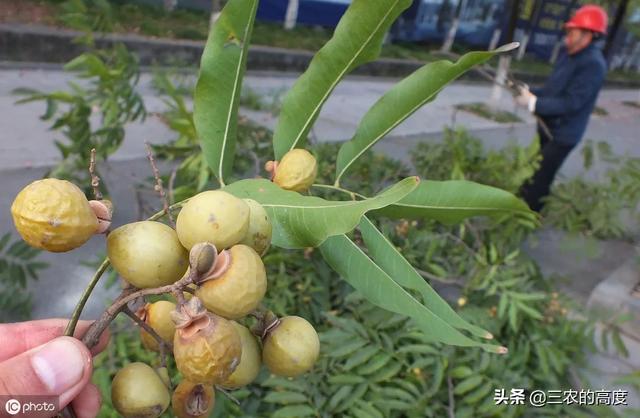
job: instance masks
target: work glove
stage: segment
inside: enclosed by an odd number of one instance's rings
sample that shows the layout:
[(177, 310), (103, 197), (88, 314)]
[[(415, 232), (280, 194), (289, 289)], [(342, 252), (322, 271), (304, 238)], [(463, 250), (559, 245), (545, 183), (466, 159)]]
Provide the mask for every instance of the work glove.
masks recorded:
[(537, 96), (530, 92), (529, 87), (525, 84), (521, 84), (523, 85), (518, 86), (519, 94), (515, 98), (516, 103), (521, 106), (526, 107), (532, 114), (535, 110), (535, 105), (537, 100)]

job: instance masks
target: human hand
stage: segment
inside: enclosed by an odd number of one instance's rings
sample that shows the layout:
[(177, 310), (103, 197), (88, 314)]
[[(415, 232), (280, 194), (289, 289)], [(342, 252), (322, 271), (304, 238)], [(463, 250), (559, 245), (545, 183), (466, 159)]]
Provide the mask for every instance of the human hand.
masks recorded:
[(533, 112), (537, 98), (534, 94), (530, 92), (528, 86), (524, 85), (519, 87), (519, 95), (515, 97), (516, 103), (521, 106), (526, 107)]
[[(102, 335), (98, 344), (91, 351), (77, 338), (61, 337), (69, 320), (63, 319), (48, 319), (42, 320), (0, 325), (0, 395), (38, 395), (59, 397), (59, 410), (71, 403), (78, 418), (94, 418), (100, 409), (101, 398), (98, 389), (90, 381), (92, 370), (92, 356), (97, 354), (105, 348), (109, 337), (107, 331)], [(76, 336), (82, 336), (90, 325), (91, 321), (79, 321), (76, 328)], [(1, 410), (0, 417), (5, 412)]]

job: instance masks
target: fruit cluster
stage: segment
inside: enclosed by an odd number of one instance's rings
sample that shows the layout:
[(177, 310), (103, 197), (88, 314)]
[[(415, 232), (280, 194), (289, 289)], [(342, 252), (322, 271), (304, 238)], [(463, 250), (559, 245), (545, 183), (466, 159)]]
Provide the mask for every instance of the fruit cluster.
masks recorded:
[[(205, 417), (212, 410), (215, 400), (215, 388), (236, 389), (249, 384), (257, 377), (263, 363), (273, 374), (289, 377), (299, 376), (312, 368), (319, 354), (319, 338), (312, 325), (304, 319), (296, 316), (277, 317), (260, 306), (267, 289), (267, 277), (262, 258), (271, 244), (272, 226), (266, 210), (255, 200), (238, 198), (222, 190), (201, 192), (184, 203), (176, 221), (175, 229), (161, 222), (144, 221), (127, 224), (107, 233), (107, 253), (111, 265), (128, 285), (131, 292), (154, 289), (173, 293), (176, 303), (164, 300), (146, 304), (135, 312), (141, 322), (141, 341), (147, 349), (165, 354), (171, 350), (182, 380), (170, 396), (171, 381), (165, 368), (154, 369), (144, 363), (132, 363), (119, 370), (112, 382), (112, 402), (118, 412), (125, 417), (159, 417), (171, 404), (176, 417)], [(106, 201), (88, 201), (78, 187), (64, 180), (47, 179), (33, 182), (19, 193), (11, 209), (18, 232), (31, 245), (53, 251), (68, 251), (85, 243), (93, 234), (107, 232), (111, 218), (111, 204)], [(316, 169), (314, 156), (303, 154), (301, 159), (285, 156), (276, 174), (273, 162), (274, 182), (287, 189), (299, 191), (308, 188), (315, 178)], [(240, 322), (248, 315), (257, 319), (251, 330)], [(294, 157), (301, 152), (295, 149)]]

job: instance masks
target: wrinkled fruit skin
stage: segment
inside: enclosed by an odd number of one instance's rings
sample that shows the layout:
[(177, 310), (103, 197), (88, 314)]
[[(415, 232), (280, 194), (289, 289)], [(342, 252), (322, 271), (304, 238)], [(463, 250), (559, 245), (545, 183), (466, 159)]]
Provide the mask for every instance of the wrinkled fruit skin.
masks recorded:
[[(175, 324), (171, 318), (170, 313), (175, 310), (176, 306), (174, 303), (167, 301), (158, 301), (145, 306), (145, 321), (162, 339), (168, 343), (173, 343), (175, 332)], [(159, 344), (153, 336), (141, 328), (141, 339), (144, 347), (150, 350), (159, 352)]]
[(171, 402), (174, 416), (178, 418), (205, 418), (209, 416), (215, 405), (215, 391), (211, 385), (196, 384), (187, 380), (182, 380), (178, 385), (174, 391)]
[(287, 377), (295, 377), (306, 372), (312, 368), (318, 358), (320, 345), (318, 336), (312, 325), (303, 318), (295, 316), (288, 316), (280, 319), (280, 323), (275, 329), (271, 330), (264, 341), (263, 348), (263, 361), (270, 371), (274, 374)]
[(137, 362), (129, 364), (117, 372), (112, 382), (111, 393), (112, 402), (117, 411), (125, 418), (154, 418), (158, 417), (166, 410), (169, 405), (170, 399), (170, 392), (154, 369), (143, 363)]
[(246, 235), (240, 243), (250, 246), (260, 255), (264, 255), (270, 246), (272, 235), (272, 225), (269, 217), (265, 209), (256, 201), (252, 199), (242, 199), (246, 202), (250, 209), (250, 214), (249, 227)]
[(188, 266), (188, 253), (181, 245), (174, 230), (165, 224), (151, 221), (142, 221), (121, 226), (109, 234), (107, 240), (107, 249), (109, 260), (120, 276), (129, 283), (139, 288), (145, 288), (156, 287), (171, 284), (180, 279), (186, 271)]
[(216, 246), (218, 251), (233, 246), (242, 240), (245, 236), (249, 227), (249, 207), (243, 200), (223, 191), (215, 190), (200, 193), (189, 200), (182, 208), (177, 218), (176, 228), (179, 239), (183, 246), (189, 250), (196, 244), (202, 242), (209, 242)]
[(231, 255), (231, 264), (228, 270), (219, 278), (206, 281), (196, 290), (196, 296), (201, 299), (204, 305), (208, 310), (228, 319), (239, 319), (253, 311), (260, 303), (266, 292), (267, 284), (265, 267), (259, 255), (249, 246), (240, 244), (234, 246), (229, 250)]
[(49, 178), (32, 182), (20, 191), (16, 197), (11, 207), (11, 211), (16, 228), (25, 242), (34, 247), (54, 252), (65, 252), (80, 247), (98, 230), (98, 220), (82, 191), (72, 183), (64, 180)]
[(241, 338), (242, 344), (242, 353), (240, 362), (236, 370), (220, 385), (229, 389), (236, 389), (247, 385), (254, 381), (259, 373), (262, 364), (260, 347), (256, 338), (249, 329), (238, 323), (233, 320), (233, 324)]
[(307, 190), (314, 182), (317, 175), (317, 163), (315, 157), (305, 149), (293, 149), (284, 155), (278, 164), (273, 181), (283, 189), (300, 192)]
[(240, 337), (232, 322), (209, 312), (206, 317), (199, 319), (189, 326), (185, 328), (177, 330), (174, 339), (174, 356), (178, 370), (182, 373), (183, 377), (192, 382), (212, 385), (220, 383), (229, 377), (239, 363), (242, 352), (242, 346)]

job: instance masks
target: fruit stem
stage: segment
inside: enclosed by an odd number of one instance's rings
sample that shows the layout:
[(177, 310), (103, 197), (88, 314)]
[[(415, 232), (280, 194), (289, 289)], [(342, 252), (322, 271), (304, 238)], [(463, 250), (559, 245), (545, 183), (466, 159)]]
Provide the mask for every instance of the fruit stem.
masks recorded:
[(173, 352), (173, 345), (169, 342), (167, 342), (158, 335), (156, 331), (127, 307), (125, 306), (122, 311), (124, 313), (128, 316), (135, 322), (143, 329), (155, 339), (158, 344), (160, 350), (161, 364), (162, 367), (166, 367), (166, 362), (167, 352)]
[[(76, 306), (69, 322), (66, 327), (64, 335), (73, 337), (77, 323), (88, 300), (99, 280), (109, 266), (110, 264), (108, 258), (105, 258), (86, 288)], [(157, 212), (147, 219), (149, 221), (154, 221), (160, 219), (165, 215), (165, 210)], [(185, 199), (170, 206), (168, 211), (171, 211), (182, 207), (189, 199)]]
[(129, 302), (141, 297), (152, 295), (157, 295), (179, 291), (193, 282), (193, 275), (186, 275), (178, 281), (172, 284), (155, 288), (150, 288), (138, 290), (134, 292), (123, 291), (119, 297), (104, 311), (100, 318), (93, 323), (91, 325), (82, 339), (83, 343), (89, 348), (94, 347), (99, 340), (100, 336), (119, 313), (124, 310)]
[(84, 290), (80, 300), (76, 306), (69, 322), (65, 330), (65, 336), (73, 336), (77, 323), (86, 303), (88, 299), (103, 273), (105, 272), (109, 265), (109, 261), (106, 257), (100, 266), (89, 283), (86, 289)]

